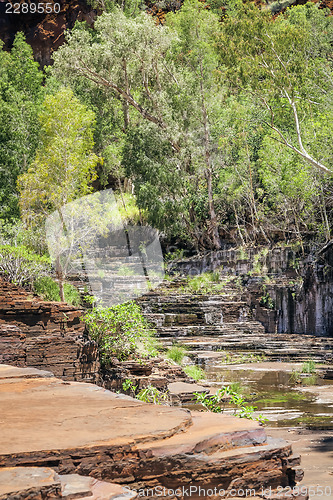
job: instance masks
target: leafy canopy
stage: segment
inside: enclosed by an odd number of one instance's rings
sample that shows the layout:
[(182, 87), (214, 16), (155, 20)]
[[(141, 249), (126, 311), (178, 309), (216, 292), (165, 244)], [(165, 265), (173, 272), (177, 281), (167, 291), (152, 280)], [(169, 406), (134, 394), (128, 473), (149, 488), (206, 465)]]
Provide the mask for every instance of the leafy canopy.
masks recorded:
[(62, 88), (59, 92), (45, 98), (42, 110), (39, 115), (39, 120), (41, 131), (41, 144), (37, 151), (36, 157), (28, 171), (17, 180), (20, 192), (20, 205), (23, 218), (30, 224), (38, 224), (50, 211), (58, 210), (64, 205), (79, 197), (90, 193), (92, 189), (91, 182), (96, 177), (95, 170), (99, 158), (92, 152), (93, 144), (94, 113), (86, 108), (73, 94), (69, 88)]

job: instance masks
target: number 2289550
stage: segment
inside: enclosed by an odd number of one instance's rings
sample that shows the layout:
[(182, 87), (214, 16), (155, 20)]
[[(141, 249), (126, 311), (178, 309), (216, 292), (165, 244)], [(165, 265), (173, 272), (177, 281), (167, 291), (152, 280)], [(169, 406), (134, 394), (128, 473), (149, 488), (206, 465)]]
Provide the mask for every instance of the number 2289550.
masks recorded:
[(61, 9), (60, 3), (6, 3), (5, 8), (6, 8), (5, 13), (8, 14), (18, 14), (37, 13), (41, 14), (48, 13), (59, 13)]

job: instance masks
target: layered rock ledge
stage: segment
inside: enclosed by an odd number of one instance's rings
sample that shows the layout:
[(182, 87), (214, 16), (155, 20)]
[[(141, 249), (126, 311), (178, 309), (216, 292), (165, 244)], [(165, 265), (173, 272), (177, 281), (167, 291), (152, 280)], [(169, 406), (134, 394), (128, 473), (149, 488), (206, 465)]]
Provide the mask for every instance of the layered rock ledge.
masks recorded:
[[(273, 440), (267, 437), (264, 428), (255, 422), (225, 415), (195, 412), (191, 414), (188, 410), (142, 403), (129, 397), (114, 393), (92, 384), (73, 382), (65, 382), (56, 378), (51, 374), (37, 370), (0, 365), (0, 396), (2, 412), (0, 426), (0, 468), (17, 467), (50, 467), (59, 475), (76, 474), (128, 486), (132, 490), (162, 487), (169, 489), (183, 487), (222, 488), (227, 492), (232, 489), (253, 488), (260, 492), (265, 487), (292, 486), (303, 477), (299, 467), (299, 456), (293, 456), (290, 444), (282, 440)], [(203, 498), (194, 493), (191, 498)], [(173, 498), (185, 498), (182, 494)]]
[(6, 282), (0, 278), (0, 363), (6, 363), (21, 367), (27, 366), (50, 371), (55, 375), (66, 380), (85, 381), (99, 383), (99, 357), (96, 345), (89, 340), (85, 333), (85, 326), (81, 319), (83, 310), (61, 302), (50, 302), (44, 301), (21, 288)]

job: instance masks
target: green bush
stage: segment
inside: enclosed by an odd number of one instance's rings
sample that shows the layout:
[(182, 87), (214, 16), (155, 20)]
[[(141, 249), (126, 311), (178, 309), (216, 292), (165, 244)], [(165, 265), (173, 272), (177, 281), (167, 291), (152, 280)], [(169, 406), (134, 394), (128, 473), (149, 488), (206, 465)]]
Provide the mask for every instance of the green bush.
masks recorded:
[(200, 403), (209, 411), (216, 413), (223, 413), (225, 408), (226, 403), (234, 406), (234, 415), (235, 415), (241, 418), (247, 418), (252, 420), (256, 420), (262, 423), (266, 422), (268, 419), (261, 414), (254, 418), (254, 413), (257, 408), (247, 404), (242, 395), (236, 391), (232, 390), (230, 386), (224, 386), (213, 395), (205, 393), (194, 393), (194, 400), (196, 403)]
[(0, 245), (0, 273), (9, 281), (20, 286), (27, 286), (32, 287), (33, 282), (38, 278), (42, 276), (46, 276), (51, 270), (51, 266), (49, 258), (45, 256), (40, 256), (23, 246)]
[(186, 349), (183, 347), (175, 345), (173, 345), (173, 346), (169, 348), (166, 354), (167, 357), (173, 361), (178, 364), (181, 364), (186, 352)]
[(315, 373), (316, 369), (316, 362), (312, 360), (308, 360), (303, 363), (301, 372), (307, 374), (311, 374)]
[[(33, 288), (36, 293), (41, 296), (44, 300), (51, 301), (60, 301), (60, 293), (59, 286), (52, 278), (48, 276), (43, 277), (39, 278), (33, 283)], [(69, 304), (76, 306), (81, 306), (81, 297), (79, 292), (76, 287), (68, 283), (64, 283), (64, 291), (65, 301)]]
[(50, 301), (60, 301), (60, 297), (59, 288), (58, 284), (49, 276), (41, 277), (34, 281), (33, 286), (34, 291), (39, 295), (45, 300)]
[(213, 272), (206, 272), (202, 274), (189, 279), (185, 288), (191, 292), (198, 293), (212, 293), (222, 291), (225, 285), (225, 281), (221, 282), (218, 270)]
[(101, 354), (101, 360), (105, 365), (111, 357), (116, 357), (121, 360), (127, 359), (130, 357), (138, 357), (143, 358), (157, 355), (156, 347), (157, 343), (154, 332), (150, 327), (146, 319), (144, 318), (138, 305), (132, 301), (108, 308), (99, 306), (95, 307), (84, 316), (84, 320), (88, 327), (91, 338), (98, 343)]
[(184, 372), (190, 377), (196, 381), (201, 380), (205, 378), (205, 373), (203, 369), (195, 365), (189, 365), (184, 368)]
[(160, 404), (167, 404), (169, 401), (169, 394), (166, 392), (159, 391), (156, 387), (152, 386), (148, 386), (148, 387), (142, 389), (136, 394), (135, 398), (139, 400), (147, 403)]

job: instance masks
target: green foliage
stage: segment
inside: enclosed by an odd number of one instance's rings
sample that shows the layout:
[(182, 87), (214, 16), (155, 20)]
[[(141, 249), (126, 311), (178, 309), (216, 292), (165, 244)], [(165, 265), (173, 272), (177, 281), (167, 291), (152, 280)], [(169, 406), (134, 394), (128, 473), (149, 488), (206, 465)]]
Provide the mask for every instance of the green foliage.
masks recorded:
[(263, 288), (263, 294), (260, 298), (259, 300), (259, 304), (263, 307), (270, 309), (274, 309), (275, 307), (275, 303), (271, 296), (270, 296), (269, 292), (266, 291), (266, 285), (263, 285), (262, 290)]
[(252, 352), (246, 353), (236, 353), (225, 351), (223, 348), (222, 351), (224, 353), (223, 362), (226, 364), (232, 364), (251, 363), (262, 362), (266, 360), (266, 358), (264, 354), (250, 353)]
[(238, 250), (238, 258), (241, 260), (246, 260), (248, 259), (248, 255), (245, 248), (244, 247), (240, 247)]
[(44, 217), (53, 210), (59, 210), (63, 205), (91, 192), (91, 182), (95, 177), (95, 169), (98, 159), (92, 151), (93, 143), (93, 136), (94, 114), (81, 104), (70, 89), (62, 88), (59, 92), (45, 98), (39, 117), (41, 132), (41, 145), (38, 150), (35, 160), (27, 172), (19, 177), (18, 184), (20, 191), (20, 205), (23, 218), (32, 226), (40, 224)]
[(17, 219), (13, 219), (12, 222), (6, 222), (0, 219), (0, 244), (15, 246), (23, 246), (32, 251), (40, 255), (44, 255), (47, 254), (47, 250), (44, 238), (44, 233), (43, 228), (38, 227), (33, 229), (29, 228), (21, 221)]
[(39, 277), (49, 273), (51, 267), (49, 258), (35, 254), (24, 246), (20, 246), (0, 245), (0, 272), (6, 280), (18, 285), (31, 287), (34, 281)]
[(117, 273), (120, 276), (131, 276), (136, 274), (136, 270), (130, 267), (125, 265), (120, 265), (122, 266), (119, 266)]
[(314, 374), (316, 370), (316, 362), (312, 360), (308, 360), (303, 363), (301, 371), (303, 373), (310, 374)]
[(205, 378), (205, 373), (203, 369), (195, 365), (190, 365), (185, 367), (184, 368), (184, 372), (190, 377), (196, 381), (197, 381), (201, 380)]
[(135, 397), (136, 389), (137, 389), (137, 385), (134, 385), (133, 381), (129, 379), (125, 379), (125, 380), (122, 384), (122, 388), (125, 393), (127, 393), (129, 392), (131, 396)]
[[(105, 12), (98, 19), (93, 30), (79, 22), (69, 35), (67, 42), (56, 51), (47, 86), (49, 91), (64, 85), (71, 87), (78, 98), (96, 113), (95, 152), (103, 156), (105, 162), (97, 166), (99, 187), (110, 183), (123, 191), (130, 178), (136, 198), (125, 202), (124, 215), (135, 222), (148, 222), (160, 230), (168, 240), (175, 239), (197, 250), (219, 247), (219, 228), (242, 245), (257, 243), (269, 244), (278, 240), (302, 242), (304, 238), (315, 238), (321, 241), (330, 240), (333, 215), (330, 199), (333, 185), (332, 135), (333, 103), (331, 44), (333, 29), (332, 17), (313, 4), (292, 7), (275, 18), (271, 15), (287, 2), (261, 9), (251, 2), (214, 0), (208, 9), (198, 0), (186, 0), (180, 10), (168, 14), (163, 30), (140, 10), (139, 1), (112, 2), (96, 0), (95, 5)], [(260, 258), (255, 264), (254, 273), (262, 273), (265, 262)], [(324, 178), (319, 175), (320, 171), (329, 174)]]
[(86, 313), (84, 320), (87, 325), (91, 338), (98, 343), (101, 354), (101, 361), (107, 365), (109, 358), (116, 357), (121, 360), (127, 359), (131, 357), (138, 357), (142, 358), (156, 355), (156, 340), (154, 337), (154, 332), (150, 327), (146, 319), (144, 318), (138, 305), (133, 302), (129, 302), (109, 308), (98, 306)]
[(26, 171), (34, 156), (40, 138), (37, 115), (44, 90), (42, 86), (43, 74), (38, 68), (38, 63), (34, 62), (31, 47), (26, 43), (22, 33), (17, 33), (10, 53), (2, 49), (4, 44), (0, 41), (0, 218), (8, 220), (19, 218), (18, 196), (16, 182), (18, 176)]
[(132, 380), (126, 379), (122, 384), (122, 388), (125, 393), (129, 392), (131, 396), (139, 400), (147, 403), (160, 404), (167, 404), (169, 401), (169, 396), (168, 392), (164, 392), (160, 391), (155, 387), (150, 385), (137, 391), (138, 386), (134, 384)]
[(167, 357), (173, 361), (178, 364), (181, 364), (184, 357), (186, 353), (186, 349), (183, 347), (175, 345), (173, 345), (173, 346), (169, 348), (166, 354)]
[(217, 413), (224, 413), (226, 403), (231, 404), (234, 408), (234, 415), (238, 416), (241, 418), (247, 418), (252, 420), (256, 420), (263, 423), (269, 420), (261, 414), (256, 417), (253, 415), (257, 408), (246, 404), (245, 400), (240, 393), (234, 391), (228, 386), (224, 386), (213, 395), (209, 395), (206, 393), (194, 393), (196, 403), (200, 403), (209, 411)]
[[(60, 293), (59, 286), (52, 278), (48, 276), (43, 276), (34, 281), (33, 286), (34, 291), (39, 295), (45, 300), (50, 301), (60, 301)], [(64, 283), (64, 294), (65, 302), (74, 306), (81, 306), (81, 298), (77, 288), (69, 283)]]
[(220, 282), (220, 277), (218, 272), (206, 272), (202, 274), (188, 279), (187, 286), (186, 284), (186, 289), (192, 292), (197, 293), (203, 293), (203, 294), (216, 292), (217, 293), (223, 289), (225, 285), (225, 282)]
[(34, 281), (33, 286), (35, 292), (39, 295), (45, 300), (50, 301), (60, 301), (59, 287), (57, 283), (49, 276), (44, 276), (46, 277), (41, 277)]
[(160, 391), (155, 387), (153, 386), (149, 386), (147, 387), (142, 389), (137, 393), (135, 397), (139, 400), (147, 403), (160, 404), (167, 404), (169, 400), (169, 396), (168, 393)]

